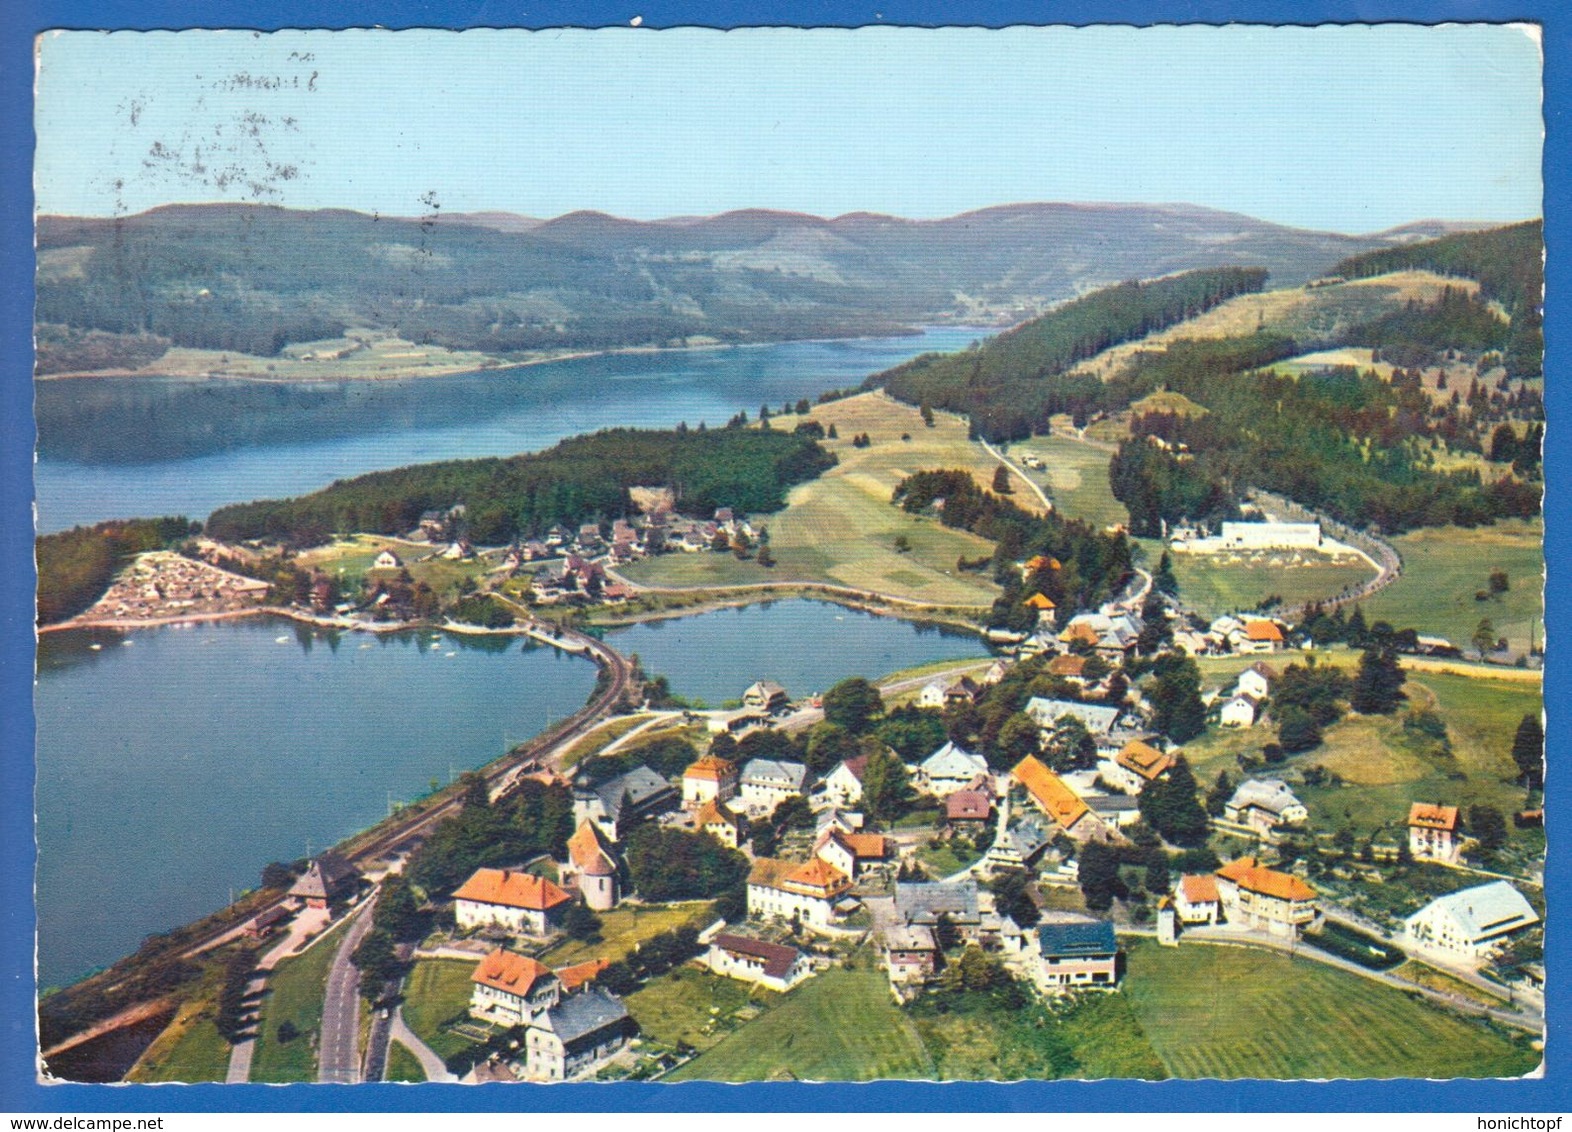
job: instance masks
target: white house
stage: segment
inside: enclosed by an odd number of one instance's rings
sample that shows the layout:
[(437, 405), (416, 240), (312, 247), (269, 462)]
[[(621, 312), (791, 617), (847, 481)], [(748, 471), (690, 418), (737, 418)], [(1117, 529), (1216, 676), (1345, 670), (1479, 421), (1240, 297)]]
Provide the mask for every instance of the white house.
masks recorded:
[(1538, 923), (1539, 916), (1521, 893), (1506, 881), (1494, 881), (1437, 898), (1406, 920), (1405, 931), (1408, 941), (1417, 947), (1474, 959), (1488, 958), (1511, 934)]
[(813, 972), (807, 957), (792, 947), (728, 933), (723, 933), (714, 937), (704, 958), (705, 965), (716, 974), (763, 986), (784, 993), (811, 976)]
[(761, 919), (796, 920), (809, 927), (828, 927), (842, 911), (849, 911), (856, 903), (846, 897), (852, 886), (851, 878), (819, 858), (803, 863), (761, 857), (754, 860), (747, 884), (747, 904), (750, 917)]
[(377, 569), (399, 569), (403, 564), (401, 560), (391, 549), (384, 549), (374, 558), (373, 567)]
[(554, 920), (572, 900), (567, 892), (548, 879), (516, 870), (480, 868), (454, 894), (455, 921), (460, 929), (467, 930), (485, 927), (499, 927), (518, 934), (542, 936), (549, 932)]
[(1250, 697), (1258, 701), (1267, 700), (1270, 696), (1272, 686), (1278, 677), (1277, 672), (1263, 662), (1256, 662), (1240, 674), (1235, 685), (1235, 694)]
[(1225, 549), (1318, 549), (1321, 544), (1321, 530), (1318, 522), (1246, 522), (1224, 521), (1217, 538)]
[(740, 776), (735, 765), (728, 760), (712, 755), (706, 755), (689, 765), (684, 772), (682, 782), (682, 802), (685, 809), (696, 809), (709, 801), (724, 802), (738, 794)]
[(1231, 798), (1224, 805), (1224, 820), (1252, 828), (1261, 833), (1268, 833), (1279, 825), (1300, 823), (1307, 819), (1308, 811), (1281, 779), (1247, 779), (1239, 784)]
[(980, 777), (989, 774), (988, 762), (983, 756), (969, 752), (951, 742), (947, 742), (918, 765), (915, 785), (920, 791), (941, 798), (970, 786)]
[(1216, 876), (1210, 874), (1187, 874), (1180, 877), (1175, 887), (1173, 903), (1179, 922), (1186, 924), (1216, 924), (1221, 914), (1221, 900)]
[(1120, 708), (1105, 705), (1032, 697), (1024, 709), (1026, 714), (1044, 730), (1052, 730), (1061, 718), (1069, 716), (1079, 721), (1093, 737), (1109, 734), (1120, 714)]
[(745, 707), (766, 712), (772, 712), (789, 705), (789, 696), (785, 689), (779, 684), (772, 681), (759, 681), (748, 687), (743, 694), (742, 702)]
[(916, 703), (918, 707), (930, 709), (943, 709), (946, 705), (946, 698), (948, 686), (943, 679), (935, 679), (926, 684), (918, 695)]
[(1258, 701), (1250, 695), (1238, 694), (1225, 701), (1219, 712), (1219, 722), (1221, 726), (1240, 729), (1248, 728), (1254, 726), (1258, 715)]
[(867, 755), (860, 755), (837, 764), (823, 780), (823, 793), (836, 808), (848, 808), (860, 802), (862, 795), (862, 780), (868, 759)]
[(741, 772), (739, 795), (740, 800), (747, 809), (771, 813), (779, 803), (788, 798), (801, 795), (807, 783), (808, 769), (803, 763), (755, 758), (744, 764)]

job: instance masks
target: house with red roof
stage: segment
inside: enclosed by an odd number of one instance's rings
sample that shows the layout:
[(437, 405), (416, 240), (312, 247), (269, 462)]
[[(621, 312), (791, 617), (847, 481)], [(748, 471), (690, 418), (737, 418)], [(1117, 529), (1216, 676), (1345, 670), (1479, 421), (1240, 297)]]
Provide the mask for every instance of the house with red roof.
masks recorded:
[(762, 857), (754, 860), (747, 884), (747, 904), (750, 917), (762, 919), (795, 920), (809, 927), (827, 927), (838, 917), (855, 909), (857, 902), (849, 894), (852, 887), (852, 878), (819, 857), (805, 863)]
[(815, 842), (814, 855), (832, 866), (838, 871), (854, 879), (868, 868), (883, 862), (892, 855), (890, 844), (883, 835), (874, 833), (849, 832), (832, 825), (820, 832)]
[(1458, 807), (1414, 801), (1411, 807), (1407, 822), (1410, 854), (1417, 860), (1428, 860), (1448, 864), (1456, 863), (1461, 850)]
[(522, 935), (543, 936), (549, 933), (555, 920), (572, 900), (569, 894), (549, 879), (518, 870), (480, 868), (454, 894), (456, 924), (462, 931), (494, 926)]
[(1173, 896), (1173, 905), (1179, 922), (1185, 924), (1216, 924), (1221, 916), (1222, 908), (1217, 878), (1210, 874), (1187, 874), (1181, 876), (1176, 884)]
[(687, 767), (682, 778), (682, 804), (685, 809), (694, 810), (710, 801), (727, 801), (738, 793), (740, 774), (735, 764), (718, 756), (706, 755)]
[(1295, 939), (1302, 930), (1315, 926), (1321, 918), (1314, 889), (1297, 876), (1262, 866), (1253, 858), (1245, 857), (1225, 864), (1215, 872), (1221, 907), (1229, 923)]

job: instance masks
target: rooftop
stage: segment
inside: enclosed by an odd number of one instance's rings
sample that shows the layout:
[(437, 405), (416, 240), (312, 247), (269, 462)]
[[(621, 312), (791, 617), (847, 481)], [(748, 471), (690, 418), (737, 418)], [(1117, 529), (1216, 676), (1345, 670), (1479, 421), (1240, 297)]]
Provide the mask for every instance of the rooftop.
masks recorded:
[(1292, 902), (1312, 901), (1316, 895), (1316, 891), (1298, 877), (1259, 865), (1254, 858), (1244, 857), (1228, 863), (1216, 871), (1216, 876), (1232, 881), (1240, 888), (1261, 895)]
[(546, 911), (568, 902), (570, 898), (566, 892), (550, 880), (525, 872), (504, 869), (480, 868), (453, 895), (455, 899), (539, 911)]
[(1051, 922), (1039, 924), (1037, 931), (1040, 949), (1043, 956), (1064, 958), (1104, 956), (1116, 953), (1118, 949), (1113, 923), (1106, 921), (1084, 921), (1080, 922)]
[(720, 934), (713, 939), (712, 944), (735, 955), (761, 960), (764, 964), (763, 972), (767, 977), (784, 978), (800, 958), (800, 952), (791, 947), (733, 934)]

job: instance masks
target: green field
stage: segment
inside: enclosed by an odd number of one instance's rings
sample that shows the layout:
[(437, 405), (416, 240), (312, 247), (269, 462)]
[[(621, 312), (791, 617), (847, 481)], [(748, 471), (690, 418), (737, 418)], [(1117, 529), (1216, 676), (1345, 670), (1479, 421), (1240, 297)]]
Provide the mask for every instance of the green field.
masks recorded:
[(222, 964), (214, 963), (209, 965), (187, 1001), (183, 1003), (170, 1023), (141, 1056), (126, 1080), (136, 1082), (222, 1082), (226, 1077), (232, 1047), (219, 1033), (214, 1022), (217, 996), (223, 980)]
[(383, 1080), (391, 1082), (425, 1082), (427, 1078), (419, 1061), (414, 1054), (397, 1041), (390, 1041)]
[[(1132, 1012), (1128, 998), (1119, 994), (1098, 994), (1086, 996), (1072, 1012), (1051, 1022), (1051, 1041), (1045, 1042), (1034, 1011), (1017, 1020), (1001, 1015), (913, 1010), (911, 1016), (934, 1060), (936, 1080), (1013, 1080), (1070, 1077), (1080, 1079), (1162, 1079), (1168, 1075)], [(1070, 1058), (1069, 1064), (1049, 1060), (1053, 1053)]]
[(418, 960), (405, 982), (402, 1015), (408, 1027), (445, 1061), (471, 1047), (472, 1043), (444, 1028), (450, 1022), (467, 1018), (472, 989), (471, 977), (477, 965), (466, 961), (442, 959)]
[(1058, 511), (1067, 517), (1080, 519), (1100, 527), (1128, 524), (1128, 512), (1113, 495), (1109, 484), (1108, 467), (1112, 453), (1064, 436), (1053, 435), (1012, 443), (1008, 451), (1013, 463), (1028, 454), (1040, 457), (1047, 465), (1045, 469), (1022, 471), (1045, 489)]
[[(1465, 529), (1452, 527), (1424, 529), (1391, 540), (1403, 557), (1406, 569), (1396, 581), (1363, 605), (1367, 620), (1385, 619), (1398, 628), (1413, 628), (1422, 633), (1443, 636), (1466, 650), (1482, 618), (1490, 619), (1497, 635), (1506, 637), (1514, 654), (1528, 651), (1531, 633), (1536, 645), (1544, 645), (1542, 592), (1544, 564), (1541, 521), (1505, 520), (1488, 527)], [(1487, 590), (1489, 573), (1497, 568), (1507, 571), (1511, 589), (1499, 598), (1476, 601), (1476, 592)]]
[(645, 939), (688, 923), (701, 929), (715, 918), (708, 914), (708, 901), (690, 901), (679, 903), (647, 906), (625, 903), (610, 911), (597, 913), (601, 920), (601, 941), (594, 943), (566, 939), (540, 955), (541, 962), (556, 969), (600, 958), (613, 961), (623, 958)]
[(936, 849), (925, 841), (917, 851), (917, 858), (935, 879), (945, 879), (975, 863), (982, 855), (966, 837), (941, 841)]
[(1163, 948), (1144, 940), (1129, 947), (1125, 993), (1157, 1056), (1173, 1076), (1191, 1078), (1350, 1078), (1519, 1076), (1532, 1070), (1540, 1059), (1523, 1038), (1504, 1036), (1490, 1027), (1417, 1000), (1393, 988), (1318, 963), (1252, 949), (1199, 945)]
[[(934, 429), (925, 427), (917, 410), (875, 392), (816, 406), (810, 418), (837, 428), (839, 438), (823, 442), (840, 463), (819, 478), (792, 489), (786, 509), (766, 518), (775, 567), (712, 552), (666, 554), (629, 565), (623, 572), (636, 582), (665, 586), (718, 586), (791, 581), (831, 583), (940, 606), (981, 606), (990, 604), (997, 591), (984, 575), (956, 573), (957, 558), (980, 558), (992, 553), (992, 544), (968, 533), (944, 528), (932, 517), (910, 515), (890, 503), (894, 485), (911, 473), (938, 468), (971, 468), (986, 487), (997, 464), (979, 445), (969, 441), (964, 420), (949, 414), (936, 414)], [(772, 418), (775, 428), (790, 430), (799, 422), (795, 415)], [(851, 439), (866, 432), (873, 443), (867, 448), (853, 448)], [(1021, 503), (1033, 502), (1024, 485), (1017, 486)], [(901, 553), (894, 544), (903, 535), (911, 548)]]
[[(316, 1071), (316, 1039), (320, 1026), (327, 978), (344, 924), (342, 920), (302, 955), (281, 961), (269, 975), (262, 1003), (260, 1027), (251, 1068), (250, 1080), (254, 1082), (286, 1082), (315, 1080)], [(293, 1021), (300, 1035), (287, 1043), (278, 1041), (277, 1030), (286, 1021)]]
[(935, 1066), (913, 1022), (891, 1001), (886, 978), (866, 953), (859, 956), (860, 969), (835, 968), (815, 977), (788, 993), (777, 1005), (674, 1072), (666, 1080), (768, 1081), (785, 1079), (822, 1080), (931, 1079)]
[(696, 1049), (707, 1049), (723, 1038), (737, 1022), (766, 1008), (781, 997), (773, 991), (755, 988), (741, 981), (715, 975), (691, 966), (683, 966), (646, 983), (626, 999), (628, 1008), (646, 1038), (670, 1047), (685, 1044)]
[(457, 592), (459, 584), (466, 579), (480, 580), (498, 565), (498, 559), (477, 558), (467, 561), (434, 560), (425, 562), (416, 560), (441, 549), (368, 534), (355, 534), (300, 554), (297, 560), (300, 566), (319, 569), (350, 584), (358, 584), (368, 575), (393, 577), (397, 571), (374, 571), (371, 564), (383, 549), (392, 549), (401, 559), (415, 582), (425, 582), (441, 595), (451, 595)]
[[(1290, 607), (1334, 596), (1347, 587), (1357, 586), (1373, 577), (1376, 571), (1363, 559), (1349, 558), (1338, 560), (1328, 556), (1291, 552), (1276, 552), (1245, 555), (1214, 555), (1172, 554), (1171, 561), (1180, 600), (1208, 619), (1226, 614), (1255, 609), (1266, 598), (1277, 598)], [(1138, 540), (1146, 550), (1149, 564), (1158, 561), (1164, 549), (1158, 540)]]
[(562, 770), (573, 766), (586, 757), (600, 750), (643, 723), (648, 722), (650, 716), (646, 714), (615, 717), (598, 724), (571, 746), (561, 759)]

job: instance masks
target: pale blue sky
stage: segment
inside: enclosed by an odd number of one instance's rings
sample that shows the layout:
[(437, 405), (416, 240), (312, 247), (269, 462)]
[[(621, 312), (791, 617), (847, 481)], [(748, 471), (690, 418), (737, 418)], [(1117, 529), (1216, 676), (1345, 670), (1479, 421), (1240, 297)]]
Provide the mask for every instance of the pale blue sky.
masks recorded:
[(758, 206), (833, 215), (857, 209), (928, 218), (1019, 200), (1187, 202), (1305, 227), (1362, 232), (1428, 217), (1506, 221), (1540, 214), (1540, 60), (1537, 42), (1520, 28), (1385, 26), (1370, 28), (950, 29), (601, 31), (59, 33), (40, 40), (36, 187), (41, 212), (104, 215), (178, 201), (237, 200), (418, 215), (429, 192), (446, 212), (499, 208), (544, 217), (586, 207), (639, 219)]

